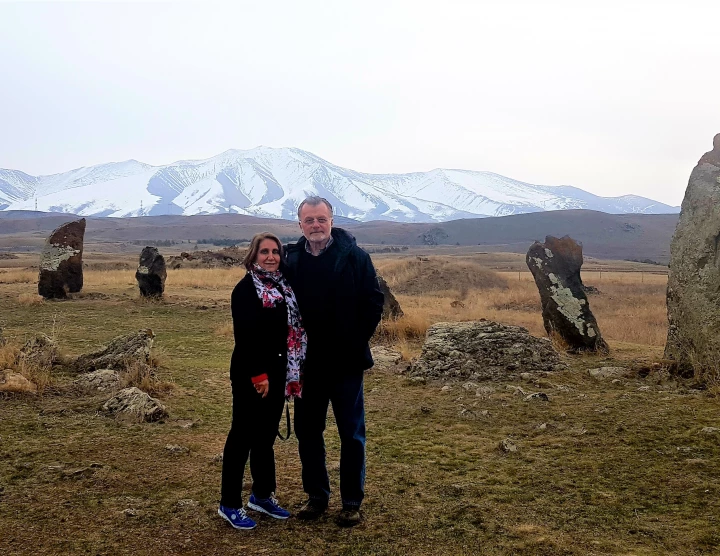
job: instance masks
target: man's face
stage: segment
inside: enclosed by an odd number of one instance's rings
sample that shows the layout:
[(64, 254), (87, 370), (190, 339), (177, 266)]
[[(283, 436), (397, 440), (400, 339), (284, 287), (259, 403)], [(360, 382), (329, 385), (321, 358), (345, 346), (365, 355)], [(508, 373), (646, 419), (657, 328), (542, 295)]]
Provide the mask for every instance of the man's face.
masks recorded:
[(309, 241), (315, 243), (322, 243), (330, 238), (330, 233), (333, 222), (329, 208), (323, 203), (314, 206), (307, 204), (303, 205), (300, 215), (300, 228), (305, 238)]

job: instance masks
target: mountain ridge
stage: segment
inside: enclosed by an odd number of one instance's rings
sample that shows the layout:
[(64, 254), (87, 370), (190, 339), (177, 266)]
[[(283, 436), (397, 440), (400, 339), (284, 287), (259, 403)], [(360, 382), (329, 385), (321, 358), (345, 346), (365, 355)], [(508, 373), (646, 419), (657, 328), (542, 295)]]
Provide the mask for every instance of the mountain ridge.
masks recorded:
[(572, 186), (533, 185), (487, 171), (437, 168), (429, 171), (398, 174), (370, 174), (340, 167), (312, 153), (294, 147), (274, 148), (262, 146), (247, 150), (230, 149), (208, 159), (184, 160), (161, 166), (153, 166), (133, 159), (80, 168), (45, 176), (33, 176), (20, 171), (0, 169), (0, 210), (33, 210), (36, 202), (39, 210), (93, 216), (125, 217), (170, 214), (183, 215), (233, 213), (272, 218), (292, 218), (299, 203), (310, 193), (326, 197), (334, 205), (336, 214), (361, 221), (382, 220), (404, 222), (442, 222), (452, 220), (558, 210), (583, 209), (612, 213), (673, 214), (680, 209), (632, 194), (615, 197), (601, 197)]

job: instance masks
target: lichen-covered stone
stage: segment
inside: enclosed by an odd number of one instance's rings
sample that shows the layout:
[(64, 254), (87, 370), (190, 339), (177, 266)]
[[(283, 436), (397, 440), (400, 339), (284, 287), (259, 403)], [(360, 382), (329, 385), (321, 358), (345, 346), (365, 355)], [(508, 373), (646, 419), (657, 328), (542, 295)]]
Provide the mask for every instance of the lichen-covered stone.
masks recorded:
[(667, 295), (669, 327), (664, 357), (677, 361), (680, 371), (690, 373), (697, 371), (701, 374), (708, 369), (716, 369), (720, 358), (720, 133), (714, 137), (713, 150), (703, 156), (691, 173), (671, 247)]
[(41, 254), (38, 284), (38, 294), (47, 299), (65, 299), (68, 293), (76, 293), (82, 290), (83, 284), (83, 276), (82, 259), (86, 222), (84, 218), (79, 220), (66, 223), (54, 230), (47, 240)]
[(590, 310), (588, 299), (584, 289), (580, 275), (580, 270), (583, 263), (582, 246), (567, 235), (560, 239), (547, 235), (545, 243), (535, 242), (528, 251), (526, 261), (540, 293), (544, 326), (549, 336), (556, 333), (567, 343), (571, 351), (581, 351), (608, 352), (608, 346), (602, 337), (595, 318)]
[(130, 387), (121, 390), (103, 405), (103, 410), (111, 413), (117, 416), (124, 416), (148, 422), (157, 421), (163, 418), (167, 417), (168, 413), (164, 405), (141, 390), (135, 387)]
[(166, 266), (164, 257), (160, 254), (157, 248), (148, 246), (143, 249), (135, 276), (139, 286), (141, 296), (146, 297), (162, 297), (164, 290), (165, 282), (167, 275)]
[(483, 320), (469, 322), (437, 323), (429, 328), (421, 354), (412, 364), (409, 376), (421, 376), (483, 380), (515, 378), (522, 372), (539, 372), (560, 370), (566, 367), (548, 339), (532, 337), (525, 328), (505, 325)]
[(391, 291), (387, 283), (382, 276), (378, 275), (377, 277), (380, 289), (384, 296), (384, 301), (382, 315), (382, 319), (396, 319), (402, 317), (404, 314), (399, 303)]
[(79, 388), (89, 390), (96, 390), (102, 392), (112, 390), (119, 385), (120, 379), (118, 372), (110, 369), (101, 369), (96, 371), (85, 374), (81, 376), (74, 382)]
[(147, 364), (150, 359), (150, 351), (153, 344), (154, 334), (151, 329), (145, 329), (137, 332), (117, 337), (110, 342), (106, 347), (80, 356), (74, 361), (73, 365), (78, 371), (87, 372), (99, 369), (108, 369), (123, 370), (136, 363)]

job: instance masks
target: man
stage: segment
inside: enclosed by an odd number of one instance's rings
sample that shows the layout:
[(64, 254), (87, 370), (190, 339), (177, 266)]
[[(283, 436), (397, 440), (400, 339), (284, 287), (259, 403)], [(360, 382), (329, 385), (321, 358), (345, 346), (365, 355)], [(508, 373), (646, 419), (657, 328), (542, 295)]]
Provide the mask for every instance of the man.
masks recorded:
[(340, 467), (340, 489), (343, 508), (337, 520), (340, 526), (353, 526), (360, 522), (360, 508), (364, 495), (365, 469), (365, 421), (363, 387), (363, 372), (373, 366), (369, 342), (381, 318), (383, 302), (374, 267), (368, 254), (358, 247), (353, 236), (341, 228), (333, 228), (332, 206), (326, 199), (311, 195), (298, 206), (299, 223), (303, 236), (297, 243), (287, 245), (284, 254), (289, 277), (297, 298), (308, 340), (301, 398), (295, 399), (295, 431), (298, 439), (304, 489), (309, 498), (298, 513), (300, 519), (316, 519), (326, 511), (330, 494), (324, 438), (328, 407), (331, 402), (341, 442)]

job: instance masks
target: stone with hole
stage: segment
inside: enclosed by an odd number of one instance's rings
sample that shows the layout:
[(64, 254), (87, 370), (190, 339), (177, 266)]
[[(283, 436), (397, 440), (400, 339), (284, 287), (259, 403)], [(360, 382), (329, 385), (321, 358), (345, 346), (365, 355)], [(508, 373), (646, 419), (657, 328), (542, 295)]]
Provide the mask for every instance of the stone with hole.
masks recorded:
[(68, 297), (68, 293), (75, 293), (80, 292), (83, 286), (83, 266), (82, 259), (86, 222), (83, 218), (79, 220), (66, 223), (54, 230), (45, 243), (40, 259), (40, 266), (38, 284), (38, 292), (44, 299), (64, 299)]
[(545, 243), (535, 242), (527, 252), (526, 261), (540, 293), (544, 326), (548, 335), (557, 334), (573, 352), (596, 352), (607, 353), (608, 347), (601, 335), (595, 318), (590, 309), (588, 299), (584, 290), (580, 274), (580, 269), (583, 263), (582, 245), (568, 236), (559, 239), (552, 236), (546, 236)]

